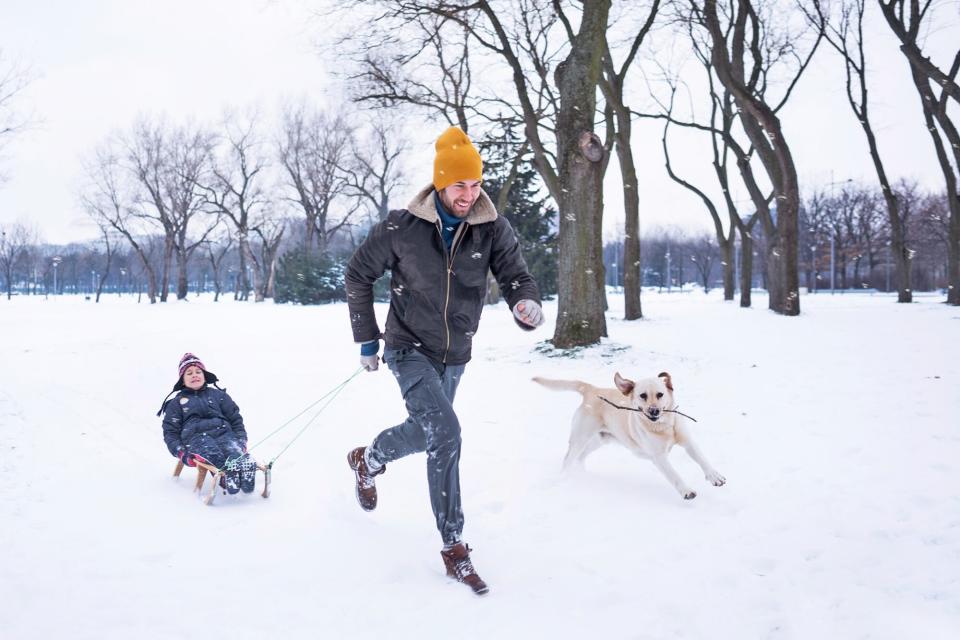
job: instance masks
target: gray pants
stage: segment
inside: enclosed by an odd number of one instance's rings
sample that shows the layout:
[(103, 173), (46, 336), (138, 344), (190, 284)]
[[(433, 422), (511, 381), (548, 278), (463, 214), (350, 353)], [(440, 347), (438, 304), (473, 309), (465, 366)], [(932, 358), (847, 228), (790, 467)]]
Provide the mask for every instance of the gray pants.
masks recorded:
[(431, 503), (438, 529), (446, 546), (460, 541), (464, 521), (461, 504), (459, 476), (459, 463), (461, 447), (460, 424), (452, 405), (465, 365), (445, 365), (437, 363), (414, 349), (386, 349), (382, 358), (397, 379), (409, 415), (403, 423), (382, 432), (375, 438), (367, 453), (372, 462), (387, 464), (410, 454), (427, 451), (427, 474)]

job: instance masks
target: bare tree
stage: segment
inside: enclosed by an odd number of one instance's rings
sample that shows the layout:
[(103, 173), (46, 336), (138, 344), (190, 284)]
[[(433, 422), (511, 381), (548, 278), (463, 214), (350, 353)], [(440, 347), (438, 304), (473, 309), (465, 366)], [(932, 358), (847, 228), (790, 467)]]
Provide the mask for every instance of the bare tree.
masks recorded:
[(349, 223), (352, 215), (360, 206), (358, 200), (347, 198), (347, 180), (340, 167), (344, 165), (349, 152), (352, 132), (344, 117), (339, 114), (329, 115), (319, 111), (310, 111), (302, 104), (285, 110), (280, 140), (278, 147), (280, 160), (286, 175), (286, 185), (294, 194), (286, 200), (298, 206), (305, 218), (305, 249), (310, 252), (315, 244), (324, 252), (335, 235)]
[(408, 140), (396, 133), (399, 128), (396, 123), (386, 117), (375, 120), (371, 119), (368, 134), (363, 140), (356, 140), (354, 149), (340, 169), (346, 178), (346, 193), (363, 203), (376, 221), (383, 221), (390, 209), (390, 203), (397, 189), (406, 184), (401, 165), (401, 155), (407, 152), (409, 148)]
[[(737, 111), (730, 91), (717, 81), (713, 69), (710, 42), (702, 42), (690, 15), (681, 12), (675, 15), (675, 21), (683, 25), (692, 44), (695, 55), (705, 70), (709, 95), (710, 117), (708, 124), (682, 120), (673, 115), (676, 98), (679, 88), (678, 73), (665, 71), (664, 76), (670, 89), (669, 101), (658, 101), (662, 113), (650, 114), (638, 113), (639, 117), (666, 119), (662, 141), (667, 171), (671, 179), (698, 196), (704, 204), (713, 221), (716, 239), (722, 256), (725, 301), (734, 299), (736, 285), (736, 237), (738, 232), (741, 240), (740, 306), (746, 308), (752, 306), (753, 247), (753, 230), (761, 216), (754, 214), (744, 219), (734, 198), (730, 175), (729, 162), (732, 154), (742, 180), (754, 202), (761, 202), (765, 210), (774, 196), (772, 191), (764, 196), (751, 167), (753, 148), (747, 143), (741, 143), (734, 133)], [(728, 219), (726, 231), (720, 213), (720, 207), (705, 190), (680, 177), (673, 168), (667, 143), (667, 135), (670, 124), (697, 131), (709, 133), (711, 137), (712, 164)]]
[(717, 248), (709, 235), (703, 235), (693, 239), (690, 257), (699, 275), (704, 289), (704, 293), (708, 293), (710, 289), (710, 279), (717, 256)]
[(919, 40), (922, 30), (931, 23), (932, 0), (879, 0), (880, 7), (889, 26), (901, 43), (900, 48), (910, 65), (912, 79), (920, 96), (925, 125), (930, 134), (939, 164), (944, 177), (950, 213), (948, 240), (948, 304), (960, 306), (960, 131), (950, 112), (951, 104), (954, 111), (960, 103), (960, 87), (957, 83), (957, 77), (960, 72), (960, 49), (955, 55), (948, 72), (943, 72), (922, 50)]
[[(710, 39), (712, 63), (719, 80), (731, 94), (738, 108), (740, 123), (755, 149), (775, 193), (776, 219), (771, 216), (764, 194), (751, 190), (751, 196), (763, 223), (768, 248), (766, 258), (770, 309), (785, 315), (800, 314), (798, 271), (798, 224), (800, 193), (796, 166), (777, 113), (786, 101), (807, 66), (820, 41), (820, 34), (806, 55), (798, 51), (799, 39), (774, 21), (780, 7), (743, 0), (719, 9), (716, 0), (704, 0), (703, 4), (693, 3), (694, 16), (707, 31)], [(767, 93), (774, 68), (785, 61), (792, 63), (794, 72), (782, 99), (775, 103)]]
[(258, 135), (256, 119), (253, 115), (241, 123), (229, 114), (224, 120), (225, 134), (221, 141), (221, 154), (213, 161), (209, 175), (209, 182), (200, 186), (206, 205), (229, 221), (238, 241), (240, 259), (239, 274), (241, 299), (245, 299), (250, 286), (246, 281), (248, 266), (251, 267), (255, 302), (263, 302), (267, 276), (266, 267), (258, 258), (251, 246), (253, 230), (262, 223), (268, 202), (266, 193), (262, 187), (268, 167), (265, 145)]
[(647, 17), (636, 31), (624, 60), (618, 68), (614, 60), (608, 34), (605, 38), (605, 51), (603, 59), (603, 72), (600, 83), (607, 106), (612, 110), (615, 120), (615, 146), (619, 162), (623, 192), (625, 217), (623, 266), (624, 274), (625, 320), (632, 320), (642, 318), (640, 270), (639, 187), (632, 147), (632, 111), (625, 103), (624, 91), (627, 73), (636, 57), (640, 47), (651, 28), (660, 6), (660, 0), (653, 0)]
[(263, 217), (254, 229), (259, 241), (258, 253), (259, 263), (263, 266), (265, 277), (261, 285), (262, 289), (256, 294), (261, 298), (273, 298), (279, 250), (286, 226), (286, 222), (278, 217), (268, 215)]
[(101, 218), (96, 221), (100, 231), (101, 239), (104, 249), (104, 255), (105, 261), (101, 271), (99, 273), (95, 295), (95, 302), (98, 304), (105, 284), (110, 273), (113, 261), (117, 248), (117, 242), (112, 236), (112, 229), (109, 223)]
[(874, 129), (870, 117), (866, 76), (867, 68), (864, 50), (863, 21), (866, 0), (845, 0), (834, 5), (826, 5), (820, 0), (812, 0), (812, 9), (804, 9), (808, 18), (823, 34), (826, 41), (843, 59), (846, 77), (845, 86), (848, 102), (867, 139), (869, 152), (883, 195), (892, 232), (892, 250), (896, 261), (898, 278), (898, 302), (912, 302), (908, 260), (909, 250), (900, 234), (902, 227), (899, 217), (899, 206), (883, 163)]
[[(15, 107), (15, 103), (18, 96), (30, 83), (31, 78), (27, 69), (15, 61), (8, 61), (2, 49), (0, 49), (0, 151), (2, 151), (8, 142), (28, 125), (29, 118), (21, 114)], [(0, 171), (0, 185), (4, 182), (6, 176)]]
[(207, 258), (210, 264), (214, 287), (215, 294), (214, 301), (218, 301), (223, 289), (223, 263), (224, 259), (229, 253), (233, 246), (233, 234), (229, 232), (223, 233), (217, 238), (208, 239), (206, 243)]
[(8, 300), (12, 297), (12, 289), (14, 277), (18, 275), (18, 270), (23, 267), (29, 247), (35, 244), (36, 233), (22, 223), (16, 223), (8, 228), (0, 225), (0, 268), (3, 272), (6, 286), (6, 292)]
[(163, 229), (165, 238), (163, 267), (160, 288), (160, 300), (165, 303), (169, 287), (169, 275), (172, 259), (176, 258), (177, 276), (176, 296), (181, 300), (187, 296), (187, 267), (192, 254), (206, 239), (218, 222), (211, 215), (199, 235), (189, 234), (190, 222), (204, 210), (205, 202), (199, 185), (204, 183), (212, 144), (212, 136), (201, 129), (189, 126), (169, 128), (164, 121), (153, 122), (143, 120), (136, 125), (130, 137), (125, 140), (128, 164), (142, 190), (138, 215), (156, 222)]
[(135, 196), (126, 182), (127, 174), (118, 156), (108, 142), (94, 152), (93, 157), (84, 163), (86, 176), (88, 183), (81, 197), (83, 205), (88, 214), (100, 227), (107, 226), (125, 238), (139, 258), (147, 284), (147, 292), (151, 305), (157, 302), (157, 276), (152, 264), (149, 243), (145, 243), (140, 237), (138, 224), (142, 220), (133, 214), (133, 209)]
[[(677, 174), (672, 166), (667, 138), (669, 125), (677, 121), (672, 116), (674, 98), (676, 87), (671, 90), (670, 106), (666, 110), (662, 142), (666, 168), (670, 178), (700, 198), (712, 219), (719, 248), (723, 256), (724, 300), (734, 299), (735, 284), (734, 279), (736, 230), (745, 227), (730, 193), (727, 162), (732, 135), (730, 131), (733, 116), (728, 93), (722, 102), (714, 92), (711, 82), (711, 125), (704, 128), (711, 132), (711, 137), (713, 156), (713, 165), (724, 196), (729, 222), (727, 231), (725, 231), (718, 207), (711, 197), (703, 190)], [(723, 106), (721, 129), (716, 122), (720, 106)], [(745, 302), (749, 306), (749, 288), (747, 288)], [(689, 123), (678, 123), (682, 126), (696, 126)]]
[(450, 124), (469, 132), (470, 117), (479, 112), (479, 101), (473, 92), (472, 68), (470, 62), (470, 40), (468, 32), (459, 24), (440, 15), (428, 13), (403, 14), (395, 2), (361, 2), (355, 0), (346, 3), (342, 10), (354, 11), (361, 5), (383, 7), (375, 18), (364, 20), (361, 28), (355, 29), (336, 41), (334, 47), (338, 54), (346, 50), (354, 63), (345, 70), (353, 101), (382, 108), (408, 106), (424, 110), (432, 116), (439, 115)]

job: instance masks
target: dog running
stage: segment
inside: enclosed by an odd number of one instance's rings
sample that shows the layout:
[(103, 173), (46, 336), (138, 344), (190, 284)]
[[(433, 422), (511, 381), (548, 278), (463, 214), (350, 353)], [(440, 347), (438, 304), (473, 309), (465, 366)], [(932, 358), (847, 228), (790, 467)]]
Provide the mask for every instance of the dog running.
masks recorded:
[(616, 441), (638, 456), (650, 459), (685, 500), (693, 499), (697, 494), (681, 477), (668, 460), (668, 453), (674, 445), (680, 445), (703, 470), (708, 481), (718, 487), (725, 484), (725, 478), (711, 466), (694, 442), (685, 422), (687, 418), (676, 411), (673, 382), (669, 373), (663, 372), (654, 377), (633, 381), (625, 378), (616, 373), (614, 377), (616, 388), (600, 388), (578, 380), (556, 380), (534, 376), (533, 381), (552, 390), (579, 392), (583, 399), (573, 416), (568, 450), (563, 463), (564, 470), (582, 466), (586, 457), (602, 445), (610, 441)]

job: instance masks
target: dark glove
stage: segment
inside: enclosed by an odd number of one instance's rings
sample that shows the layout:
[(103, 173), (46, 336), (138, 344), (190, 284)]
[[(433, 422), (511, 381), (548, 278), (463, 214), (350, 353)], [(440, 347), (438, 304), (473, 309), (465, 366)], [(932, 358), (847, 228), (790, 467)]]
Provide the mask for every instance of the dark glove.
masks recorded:
[(188, 452), (185, 448), (182, 447), (178, 449), (178, 456), (177, 456), (184, 465), (192, 467), (196, 466), (195, 458), (194, 454)]

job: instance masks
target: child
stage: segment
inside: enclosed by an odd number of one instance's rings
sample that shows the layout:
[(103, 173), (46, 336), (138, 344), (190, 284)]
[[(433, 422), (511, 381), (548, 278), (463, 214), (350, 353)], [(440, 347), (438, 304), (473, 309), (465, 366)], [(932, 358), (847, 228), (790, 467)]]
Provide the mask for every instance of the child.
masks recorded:
[(172, 400), (166, 399), (157, 415), (163, 414), (163, 436), (169, 452), (188, 466), (195, 466), (198, 460), (226, 471), (220, 482), (229, 494), (236, 494), (240, 489), (249, 494), (255, 487), (256, 462), (246, 451), (247, 435), (238, 406), (225, 391), (216, 386), (217, 376), (207, 370), (198, 357), (191, 353), (185, 353), (179, 363), (179, 378), (171, 393), (180, 391)]

